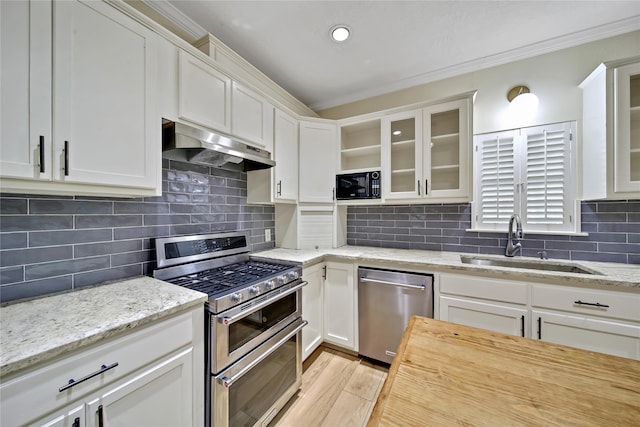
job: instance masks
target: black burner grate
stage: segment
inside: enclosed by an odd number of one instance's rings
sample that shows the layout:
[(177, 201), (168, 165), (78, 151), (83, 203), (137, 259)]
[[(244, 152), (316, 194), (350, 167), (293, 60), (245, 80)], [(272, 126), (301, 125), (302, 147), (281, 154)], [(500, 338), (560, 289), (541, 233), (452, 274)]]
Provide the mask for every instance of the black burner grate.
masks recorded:
[(291, 265), (277, 264), (255, 261), (246, 261), (248, 262), (237, 263), (213, 269), (207, 270), (176, 278), (169, 280), (169, 282), (195, 290), (206, 293), (211, 297), (221, 293), (227, 292), (236, 288), (242, 288), (262, 280), (265, 278), (283, 271), (290, 269)]

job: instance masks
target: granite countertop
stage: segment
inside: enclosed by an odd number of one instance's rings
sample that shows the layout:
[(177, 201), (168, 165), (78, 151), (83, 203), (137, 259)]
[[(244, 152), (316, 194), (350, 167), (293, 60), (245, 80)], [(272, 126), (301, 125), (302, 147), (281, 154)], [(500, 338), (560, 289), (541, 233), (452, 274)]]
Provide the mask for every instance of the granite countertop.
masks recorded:
[(597, 271), (602, 274), (584, 274), (516, 268), (465, 264), (461, 262), (460, 256), (491, 258), (503, 261), (506, 257), (498, 255), (465, 254), (454, 252), (447, 252), (351, 246), (344, 246), (339, 248), (311, 250), (299, 250), (278, 248), (252, 254), (253, 258), (267, 259), (298, 264), (304, 268), (326, 260), (340, 260), (356, 262), (360, 264), (388, 262), (400, 267), (425, 268), (435, 272), (444, 272), (468, 274), (490, 274), (495, 277), (516, 280), (530, 279), (570, 285), (605, 287), (613, 286), (640, 292), (640, 265), (582, 261), (548, 260), (526, 257), (513, 257), (516, 259), (542, 263), (558, 263), (574, 265)]
[(0, 308), (0, 377), (54, 358), (60, 355), (100, 341), (136, 327), (141, 326), (194, 306), (202, 305), (207, 298), (206, 294), (180, 287), (149, 277), (140, 277), (127, 280), (105, 284), (89, 288), (8, 305)]

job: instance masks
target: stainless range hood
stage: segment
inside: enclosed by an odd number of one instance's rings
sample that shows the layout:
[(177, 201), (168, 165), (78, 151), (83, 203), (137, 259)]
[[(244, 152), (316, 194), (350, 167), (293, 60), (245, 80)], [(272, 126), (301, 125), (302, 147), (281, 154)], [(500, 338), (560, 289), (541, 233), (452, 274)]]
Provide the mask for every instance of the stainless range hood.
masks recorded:
[(164, 120), (163, 125), (163, 136), (162, 141), (164, 158), (209, 166), (224, 169), (239, 171), (248, 171), (269, 168), (275, 166), (275, 162), (271, 159), (271, 153), (225, 135), (186, 125), (182, 123)]

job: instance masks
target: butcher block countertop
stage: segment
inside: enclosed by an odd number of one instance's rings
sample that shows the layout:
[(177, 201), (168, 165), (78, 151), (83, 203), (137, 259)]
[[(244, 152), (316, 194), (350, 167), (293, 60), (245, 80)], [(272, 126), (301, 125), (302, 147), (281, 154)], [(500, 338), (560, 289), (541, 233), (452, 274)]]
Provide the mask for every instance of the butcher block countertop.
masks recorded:
[(585, 426), (640, 426), (640, 361), (612, 356), (415, 316), (410, 321), (367, 426), (559, 426), (578, 425)]

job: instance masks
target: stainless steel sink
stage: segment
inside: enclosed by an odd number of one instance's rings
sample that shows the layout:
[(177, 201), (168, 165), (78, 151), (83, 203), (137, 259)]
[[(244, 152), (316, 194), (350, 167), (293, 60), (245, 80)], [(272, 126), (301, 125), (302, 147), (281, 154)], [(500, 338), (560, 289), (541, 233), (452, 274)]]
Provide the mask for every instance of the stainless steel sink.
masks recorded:
[(460, 257), (462, 264), (468, 264), (484, 266), (492, 266), (513, 268), (520, 269), (539, 270), (594, 275), (600, 275), (601, 273), (575, 264), (545, 260), (521, 259), (502, 259), (489, 257), (467, 256), (461, 255)]

